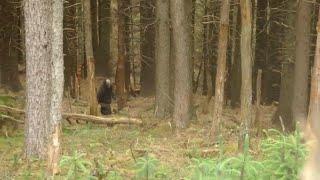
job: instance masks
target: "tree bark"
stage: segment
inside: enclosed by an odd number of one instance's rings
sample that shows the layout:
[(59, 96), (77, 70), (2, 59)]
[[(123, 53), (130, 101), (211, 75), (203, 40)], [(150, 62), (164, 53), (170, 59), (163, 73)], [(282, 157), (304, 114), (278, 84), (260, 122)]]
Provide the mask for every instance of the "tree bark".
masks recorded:
[(140, 32), (141, 36), (141, 44), (140, 48), (141, 60), (141, 73), (140, 77), (141, 87), (141, 95), (147, 97), (147, 96), (151, 96), (155, 94), (155, 43), (154, 45), (155, 39), (155, 31), (154, 20), (155, 16), (154, 9), (154, 0), (141, 0), (140, 3), (140, 14), (141, 28)]
[(284, 50), (282, 55), (284, 60), (282, 63), (281, 79), (280, 92), (279, 104), (278, 109), (273, 120), (275, 123), (280, 124), (279, 117), (281, 117), (285, 126), (288, 131), (294, 131), (295, 125), (292, 119), (292, 107), (294, 76), (294, 58), (295, 50), (294, 52), (295, 42), (295, 36), (293, 30), (295, 19), (295, 13), (296, 1), (290, 0), (286, 2), (287, 11), (290, 12), (286, 15), (284, 24), (288, 26), (284, 32), (284, 40), (282, 46)]
[(173, 45), (175, 50), (175, 76), (174, 99), (174, 108), (173, 119), (177, 128), (186, 128), (188, 123), (191, 119), (191, 113), (192, 107), (191, 103), (192, 99), (192, 76), (191, 65), (192, 61), (190, 44), (191, 42), (191, 29), (188, 23), (191, 18), (191, 12), (188, 12), (188, 3), (192, 3), (192, 0), (178, 1), (174, 0), (170, 0), (171, 12)]
[(129, 96), (131, 88), (131, 60), (133, 52), (131, 52), (130, 45), (131, 41), (130, 32), (130, 19), (132, 11), (131, 6), (131, 0), (123, 0), (125, 1), (124, 4), (125, 5), (124, 9), (125, 21), (125, 32), (124, 36), (125, 42), (125, 64), (125, 87), (127, 94), (127, 96)]
[(234, 108), (239, 106), (240, 102), (240, 93), (239, 89), (241, 89), (241, 59), (239, 58), (240, 54), (240, 51), (238, 47), (240, 47), (240, 36), (238, 32), (240, 30), (237, 30), (241, 27), (240, 20), (241, 16), (240, 15), (239, 4), (237, 4), (238, 0), (234, 0), (234, 4), (235, 4), (233, 8), (232, 20), (233, 28), (232, 33), (231, 54), (232, 52), (231, 58), (230, 79), (230, 96), (231, 106)]
[(256, 105), (255, 122), (254, 122), (256, 129), (257, 127), (257, 135), (261, 135), (262, 133), (261, 125), (262, 119), (261, 98), (261, 83), (262, 75), (262, 71), (263, 70), (259, 69), (257, 74), (256, 87)]
[(21, 38), (21, 32), (19, 28), (20, 21), (19, 16), (21, 12), (16, 6), (19, 4), (9, 3), (6, 1), (1, 1), (0, 4), (1, 7), (0, 18), (1, 35), (0, 40), (0, 64), (1, 62), (0, 69), (0, 85), (4, 86), (9, 90), (15, 92), (22, 90), (22, 86), (19, 77), (18, 65), (20, 56), (20, 51), (19, 53), (18, 48), (22, 45), (18, 43)]
[(84, 12), (85, 28), (84, 26), (85, 34), (85, 49), (86, 53), (87, 71), (88, 74), (87, 79), (89, 85), (89, 89), (88, 93), (91, 93), (89, 94), (90, 114), (93, 115), (97, 115), (98, 105), (96, 97), (95, 77), (95, 62), (93, 53), (92, 38), (92, 32), (91, 15), (90, 0), (84, 0)]
[(111, 43), (110, 45), (111, 39), (111, 33), (112, 29), (111, 22), (111, 0), (100, 0), (99, 7), (98, 5), (99, 10), (98, 15), (98, 28), (99, 40), (97, 48), (96, 57), (96, 71), (97, 75), (105, 76), (109, 76), (109, 78), (112, 74), (111, 61), (110, 63), (111, 57)]
[[(305, 131), (307, 135), (307, 133), (312, 134), (314, 139), (308, 139), (311, 140), (315, 140), (312, 147), (311, 152), (306, 163), (302, 173), (301, 180), (316, 180), (320, 177), (319, 170), (320, 166), (319, 162), (320, 148), (320, 125), (319, 121), (320, 111), (320, 101), (319, 103), (320, 95), (320, 8), (319, 11), (317, 29), (317, 35), (316, 48), (315, 52), (316, 52), (312, 74), (311, 86), (310, 101), (309, 108), (308, 121), (309, 125), (304, 124)], [(311, 129), (311, 133), (310, 132)]]
[(267, 104), (271, 104), (273, 100), (277, 99), (273, 95), (273, 87), (274, 81), (272, 67), (272, 62), (275, 61), (274, 58), (271, 58), (271, 42), (270, 44), (271, 36), (271, 23), (265, 23), (271, 21), (271, 9), (269, 0), (260, 0), (257, 12), (257, 16), (259, 17), (257, 20), (257, 31), (265, 30), (265, 33), (263, 33), (258, 36), (257, 35), (256, 52), (257, 56), (262, 56), (260, 57), (264, 60), (261, 62), (261, 67), (259, 67), (263, 70), (262, 81), (262, 99), (261, 99), (263, 103)]
[(26, 41), (26, 75), (27, 79), (26, 98), (27, 99), (26, 106), (25, 144), (25, 150), (26, 156), (29, 160), (33, 157), (46, 158), (47, 156), (48, 129), (50, 124), (50, 79), (51, 67), (50, 63), (51, 57), (51, 52), (52, 12), (52, 8), (51, 1), (40, 1), (26, 0), (24, 6), (25, 23), (26, 35), (25, 33)]
[(306, 121), (307, 117), (307, 113), (309, 82), (309, 78), (310, 44), (311, 22), (311, 3), (303, 0), (298, 2), (296, 23), (295, 26), (296, 33), (295, 56), (294, 78), (293, 93), (292, 108), (293, 118), (293, 122), (302, 122)]
[[(252, 5), (250, 0), (240, 0), (241, 18), (241, 48), (240, 46), (241, 54), (241, 70), (242, 76), (241, 74), (242, 79), (241, 92), (241, 122), (243, 123), (242, 134), (245, 135), (249, 133), (250, 126), (252, 119), (252, 111), (251, 113), (252, 107), (252, 39)], [(244, 141), (244, 136), (240, 139), (240, 146)]]
[(76, 11), (76, 23), (75, 21), (76, 27), (77, 44), (76, 55), (76, 73), (74, 79), (75, 97), (78, 101), (79, 100), (82, 92), (80, 91), (81, 81), (81, 80), (84, 76), (85, 55), (84, 48), (84, 25), (83, 21), (84, 17), (83, 10), (83, 0), (77, 0), (75, 1), (81, 5), (79, 5), (77, 6)]
[(156, 16), (157, 20), (155, 44), (155, 51), (156, 73), (156, 90), (155, 113), (156, 118), (164, 118), (170, 111), (170, 52), (170, 30), (169, 7), (170, 3), (169, 0), (156, 0)]
[(221, 126), (222, 114), (224, 103), (224, 94), (226, 75), (226, 71), (227, 51), (228, 43), (229, 25), (229, 21), (230, 1), (228, 0), (224, 0), (221, 4), (221, 11), (220, 26), (219, 39), (218, 50), (217, 69), (215, 91), (215, 100), (213, 114), (213, 127), (213, 133), (217, 135), (222, 132), (221, 131)]
[(59, 169), (59, 164), (60, 144), (59, 140), (60, 132), (60, 126), (62, 118), (62, 105), (64, 85), (64, 77), (63, 45), (63, 0), (55, 0), (52, 4), (53, 13), (52, 32), (52, 41), (51, 48), (52, 46), (51, 62), (51, 95), (50, 114), (49, 135), (50, 139), (48, 143), (48, 170), (50, 175), (54, 175), (58, 173)]
[(125, 1), (123, 0), (118, 0), (118, 13), (119, 11), (118, 18), (118, 57), (116, 73), (116, 90), (117, 100), (118, 110), (120, 110), (124, 108), (126, 101), (125, 79), (125, 56), (126, 52), (125, 43), (125, 16), (124, 11), (126, 6), (125, 5)]

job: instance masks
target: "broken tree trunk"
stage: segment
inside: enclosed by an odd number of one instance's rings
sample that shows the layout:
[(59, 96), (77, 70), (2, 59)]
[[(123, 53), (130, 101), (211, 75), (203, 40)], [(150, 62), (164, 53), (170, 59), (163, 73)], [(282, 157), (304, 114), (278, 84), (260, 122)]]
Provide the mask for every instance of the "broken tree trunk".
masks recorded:
[(320, 165), (319, 161), (320, 155), (320, 131), (319, 133), (320, 125), (319, 120), (320, 108), (320, 104), (319, 100), (320, 94), (320, 9), (319, 9), (317, 29), (317, 37), (314, 63), (312, 71), (311, 89), (310, 96), (309, 112), (307, 122), (307, 124), (303, 123), (306, 121), (302, 121), (302, 127), (304, 127), (305, 137), (309, 141), (313, 142), (311, 145), (311, 151), (303, 170), (300, 179), (303, 180), (314, 180), (319, 179), (320, 174), (319, 171)]

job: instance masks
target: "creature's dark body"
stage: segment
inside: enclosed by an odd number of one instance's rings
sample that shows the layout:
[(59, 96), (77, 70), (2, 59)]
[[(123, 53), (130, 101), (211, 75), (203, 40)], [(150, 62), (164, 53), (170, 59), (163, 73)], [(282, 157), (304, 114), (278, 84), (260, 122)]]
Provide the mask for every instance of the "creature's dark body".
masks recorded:
[(102, 85), (101, 85), (97, 94), (98, 103), (101, 105), (101, 114), (106, 115), (110, 115), (112, 113), (111, 108), (112, 96), (113, 98), (112, 86), (111, 84), (107, 84), (107, 82), (105, 81), (103, 81)]

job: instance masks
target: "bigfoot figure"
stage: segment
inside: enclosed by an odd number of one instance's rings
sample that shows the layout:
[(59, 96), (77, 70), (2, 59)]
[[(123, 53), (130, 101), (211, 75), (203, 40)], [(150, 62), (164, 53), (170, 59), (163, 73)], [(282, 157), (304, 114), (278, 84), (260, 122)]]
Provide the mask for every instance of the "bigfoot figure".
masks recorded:
[(98, 103), (101, 105), (101, 114), (106, 115), (110, 115), (112, 113), (111, 108), (111, 103), (113, 95), (111, 82), (110, 79), (105, 79), (107, 80), (103, 81), (102, 85), (101, 85), (97, 94)]

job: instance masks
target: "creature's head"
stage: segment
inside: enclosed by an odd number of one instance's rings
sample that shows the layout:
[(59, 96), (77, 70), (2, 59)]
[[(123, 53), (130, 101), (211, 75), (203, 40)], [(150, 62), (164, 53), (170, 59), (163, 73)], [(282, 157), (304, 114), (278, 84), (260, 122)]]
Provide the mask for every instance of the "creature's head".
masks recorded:
[(105, 81), (106, 83), (106, 85), (108, 88), (111, 87), (111, 83), (110, 79), (107, 78)]

